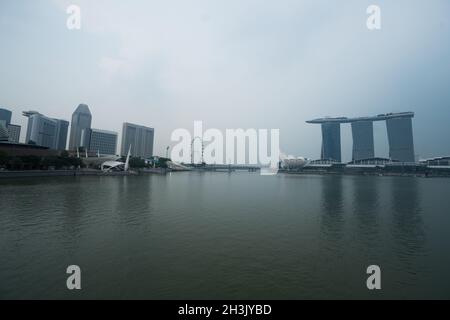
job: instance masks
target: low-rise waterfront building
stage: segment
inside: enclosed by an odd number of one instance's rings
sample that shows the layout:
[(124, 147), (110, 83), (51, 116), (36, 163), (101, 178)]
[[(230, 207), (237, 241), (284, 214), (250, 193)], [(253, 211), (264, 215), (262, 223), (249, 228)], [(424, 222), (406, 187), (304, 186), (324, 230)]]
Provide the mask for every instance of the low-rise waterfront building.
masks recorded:
[(50, 149), (46, 147), (21, 143), (15, 143), (9, 142), (3, 141), (5, 142), (0, 142), (0, 152), (4, 153), (8, 156), (12, 157), (29, 156), (37, 156), (41, 157), (58, 155), (58, 151)]
[(450, 167), (450, 156), (445, 156), (443, 157), (436, 157), (428, 159), (422, 160), (421, 159), (420, 163), (431, 167)]

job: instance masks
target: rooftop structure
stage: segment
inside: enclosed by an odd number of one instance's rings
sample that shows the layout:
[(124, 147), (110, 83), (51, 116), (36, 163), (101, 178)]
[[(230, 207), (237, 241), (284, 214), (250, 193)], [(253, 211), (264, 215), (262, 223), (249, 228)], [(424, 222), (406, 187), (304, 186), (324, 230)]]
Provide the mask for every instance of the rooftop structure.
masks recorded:
[(349, 117), (327, 117), (310, 120), (306, 121), (307, 123), (314, 124), (320, 124), (333, 122), (334, 123), (351, 123), (361, 121), (372, 121), (370, 122), (379, 121), (384, 121), (389, 119), (402, 118), (414, 118), (414, 112), (403, 112), (401, 113), (394, 113), (380, 114), (376, 116), (347, 118)]

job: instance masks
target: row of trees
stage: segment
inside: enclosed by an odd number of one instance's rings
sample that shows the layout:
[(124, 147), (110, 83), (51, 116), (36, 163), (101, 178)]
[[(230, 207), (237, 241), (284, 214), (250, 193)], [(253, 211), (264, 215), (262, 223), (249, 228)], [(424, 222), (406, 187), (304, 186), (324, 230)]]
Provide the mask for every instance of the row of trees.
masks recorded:
[[(0, 150), (0, 169), (13, 170), (30, 170), (69, 169), (82, 168), (86, 166), (80, 158), (69, 156), (68, 152), (64, 151), (58, 156), (45, 156), (43, 157), (31, 155), (21, 156), (9, 156), (4, 152)], [(132, 157), (130, 160), (130, 167), (134, 169), (150, 168), (155, 167), (167, 168), (167, 162), (170, 159), (155, 157), (152, 163), (146, 163), (145, 160), (138, 157)], [(124, 156), (120, 161), (126, 162), (126, 160)], [(96, 167), (94, 168), (98, 169), (100, 168)]]
[[(150, 168), (156, 167), (157, 168), (167, 168), (167, 162), (171, 159), (159, 157), (154, 157), (153, 163), (147, 163), (144, 159), (137, 157), (130, 157), (130, 159), (129, 163), (130, 167), (135, 169)], [(119, 161), (125, 162), (126, 161), (126, 157), (122, 157)]]
[(0, 167), (9, 170), (37, 170), (60, 169), (72, 169), (85, 166), (80, 158), (70, 157), (67, 152), (63, 152), (58, 156), (46, 156), (42, 157), (33, 155), (19, 156), (9, 156), (5, 153), (0, 151)]

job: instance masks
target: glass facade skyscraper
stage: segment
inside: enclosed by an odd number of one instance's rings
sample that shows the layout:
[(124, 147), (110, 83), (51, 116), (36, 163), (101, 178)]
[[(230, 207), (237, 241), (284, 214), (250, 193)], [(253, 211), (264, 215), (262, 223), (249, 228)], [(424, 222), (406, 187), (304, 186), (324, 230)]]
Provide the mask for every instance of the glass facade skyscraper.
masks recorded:
[(86, 144), (86, 142), (81, 140), (82, 136), (82, 131), (86, 129), (91, 129), (92, 116), (88, 106), (85, 104), (80, 104), (74, 112), (72, 116), (69, 144), (69, 150), (75, 150), (80, 147)]
[(0, 121), (4, 121), (6, 126), (7, 126), (11, 123), (12, 113), (11, 111), (6, 109), (0, 108)]

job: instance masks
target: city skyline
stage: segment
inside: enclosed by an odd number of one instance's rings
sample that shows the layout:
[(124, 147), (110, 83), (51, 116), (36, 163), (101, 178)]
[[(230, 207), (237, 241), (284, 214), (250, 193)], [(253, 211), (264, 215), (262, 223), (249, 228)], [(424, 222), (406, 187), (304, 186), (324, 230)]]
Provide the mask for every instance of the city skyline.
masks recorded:
[[(373, 159), (389, 159), (402, 162), (414, 162), (441, 157), (441, 155), (434, 155), (427, 158), (420, 158), (415, 152), (412, 120), (415, 112), (402, 112), (396, 113), (392, 112), (375, 116), (361, 116), (352, 118), (346, 117), (324, 117), (306, 121), (308, 124), (321, 124), (321, 140), (320, 156), (315, 160), (330, 160), (344, 163), (354, 161)], [(72, 115), (72, 122), (53, 118), (49, 118), (36, 111), (24, 111), (23, 116), (29, 118), (27, 128), (25, 143), (30, 140), (36, 142), (30, 138), (32, 131), (36, 131), (33, 118), (38, 117), (40, 121), (55, 122), (55, 137), (50, 146), (39, 139), (39, 145), (58, 150), (75, 150), (80, 147), (86, 148), (88, 151), (106, 155), (120, 155), (124, 156), (131, 145), (132, 155), (144, 158), (153, 157), (154, 143), (154, 128), (127, 122), (123, 122), (122, 126), (120, 151), (118, 149), (118, 132), (109, 130), (91, 128), (92, 117), (88, 104), (79, 104)], [(389, 149), (388, 156), (375, 155), (374, 138), (374, 123), (380, 121), (386, 122), (387, 145)], [(352, 156), (351, 161), (343, 160), (341, 140), (341, 124), (351, 123), (352, 143)], [(13, 113), (8, 109), (0, 108), (2, 120), (12, 136), (20, 136), (21, 126), (10, 124)], [(13, 142), (19, 142), (14, 139), (9, 140)], [(135, 142), (133, 147), (131, 140)], [(70, 137), (68, 134), (70, 126)], [(66, 139), (61, 138), (65, 135)]]
[(90, 152), (94, 152), (100, 155), (126, 155), (128, 149), (132, 143), (132, 155), (147, 158), (153, 157), (154, 129), (146, 126), (124, 122), (122, 128), (122, 136), (120, 150), (118, 150), (118, 139), (119, 133), (115, 131), (92, 128), (92, 116), (88, 104), (79, 104), (72, 114), (72, 121), (70, 122), (65, 120), (48, 117), (37, 111), (23, 111), (22, 116), (28, 118), (25, 138), (19, 140), (16, 136), (20, 136), (21, 126), (11, 124), (11, 120), (14, 113), (10, 110), (5, 108), (0, 108), (0, 121), (3, 139), (7, 137), (10, 142), (26, 144), (34, 144), (55, 150), (63, 150), (74, 151), (80, 148), (83, 148)]
[[(93, 107), (93, 127), (117, 131), (123, 122), (142, 123), (153, 126), (158, 133), (154, 153), (164, 155), (172, 131), (178, 128), (191, 128), (194, 120), (202, 120), (207, 127), (222, 129), (231, 128), (279, 128), (283, 153), (319, 158), (320, 131), (318, 127), (304, 125), (305, 120), (319, 116), (354, 116), (410, 110), (416, 114), (415, 129), (416, 157), (423, 158), (450, 154), (448, 139), (450, 133), (446, 121), (450, 116), (450, 94), (445, 85), (450, 82), (449, 44), (445, 41), (450, 35), (449, 22), (445, 14), (450, 8), (448, 1), (437, 1), (431, 6), (419, 1), (401, 1), (381, 3), (383, 24), (380, 31), (369, 31), (366, 26), (368, 1), (349, 1), (344, 4), (331, 4), (321, 1), (246, 3), (232, 2), (226, 5), (197, 1), (195, 5), (179, 3), (181, 10), (173, 11), (167, 4), (136, 1), (124, 7), (119, 1), (109, 1), (106, 6), (102, 1), (61, 1), (30, 3), (19, 0), (1, 4), (0, 16), (3, 24), (0, 33), (8, 50), (3, 51), (0, 65), (5, 75), (0, 81), (1, 105), (13, 110), (13, 122), (24, 126), (26, 121), (17, 114), (25, 109), (35, 109), (58, 118), (67, 118), (75, 105), (84, 102)], [(66, 28), (66, 9), (69, 4), (80, 5), (83, 17), (81, 30), (71, 31)], [(374, 147), (377, 155), (388, 157), (387, 138), (384, 127), (374, 123)], [(351, 127), (342, 130), (343, 161), (350, 161), (352, 152)], [(127, 110), (126, 117), (119, 116), (123, 110)]]

